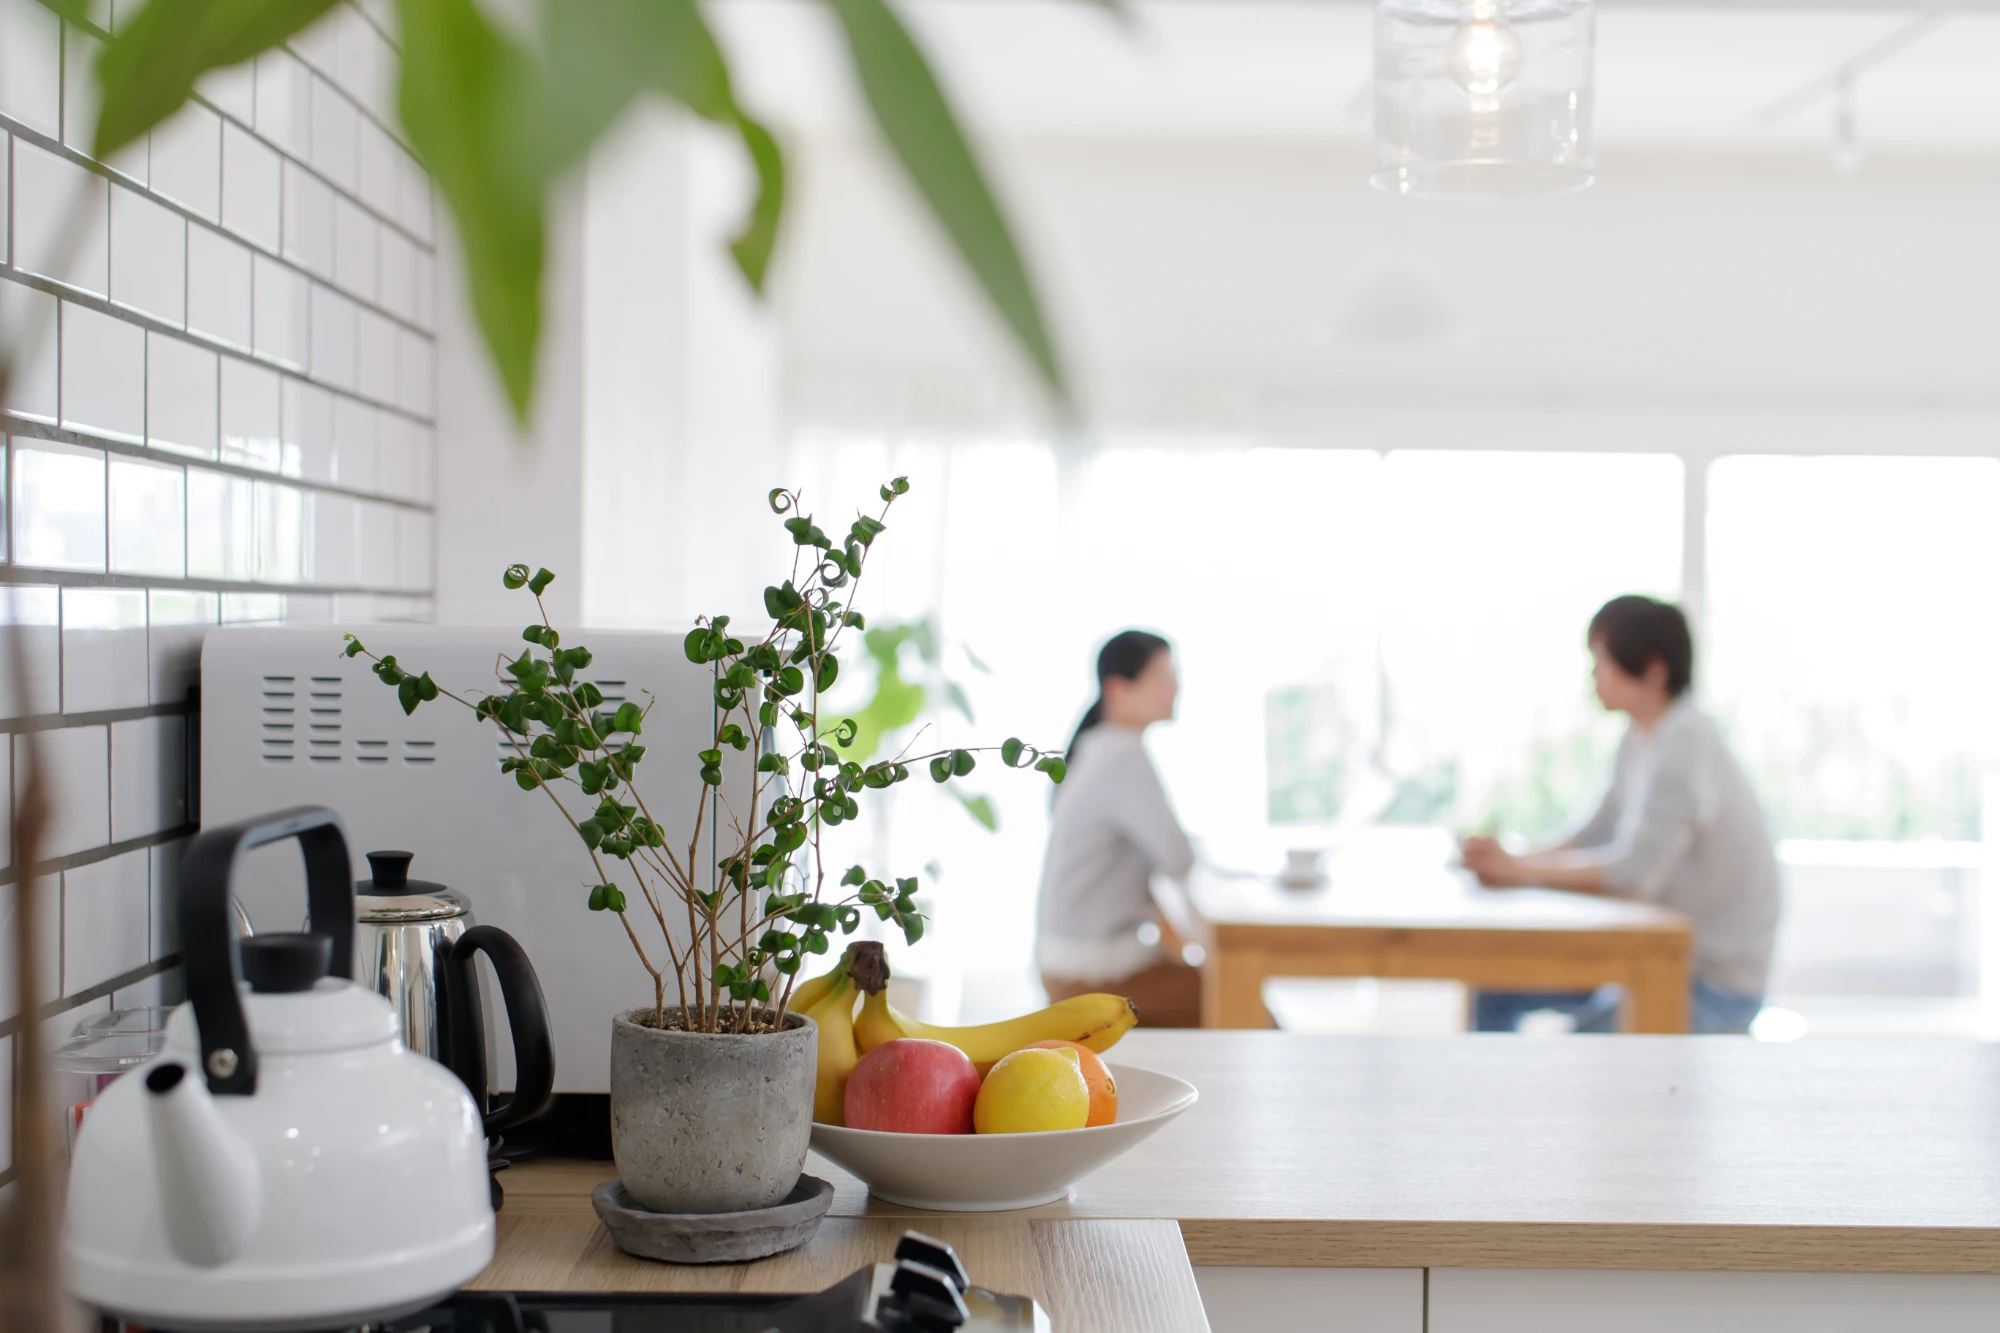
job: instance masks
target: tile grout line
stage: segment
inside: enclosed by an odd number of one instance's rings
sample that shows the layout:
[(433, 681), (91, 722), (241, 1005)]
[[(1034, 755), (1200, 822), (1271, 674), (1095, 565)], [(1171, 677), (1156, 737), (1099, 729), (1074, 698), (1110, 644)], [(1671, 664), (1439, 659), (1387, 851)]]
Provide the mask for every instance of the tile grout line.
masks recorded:
[[(0, 266), (0, 278), (127, 324), (245, 362), (328, 393), (397, 416), (425, 429), (436, 430), (436, 417), (319, 379), (308, 369), (192, 328), (179, 328), (143, 310), (18, 267)], [(437, 361), (434, 344), (432, 362)]]
[[(178, 952), (173, 952), (129, 970), (70, 996), (60, 996), (35, 1010), (34, 1020), (44, 1022), (108, 996), (179, 966), (182, 958)], [(0, 1022), (0, 1041), (15, 1035), (23, 1025), (23, 1016), (18, 1014)]]
[(200, 831), (197, 825), (185, 822), (172, 828), (115, 842), (110, 842), (78, 852), (46, 859), (25, 870), (19, 866), (10, 866), (0, 871), (0, 887), (19, 883), (26, 879), (41, 879), (189, 837)]
[(0, 586), (44, 586), (62, 588), (102, 589), (309, 597), (328, 596), (370, 596), (429, 601), (435, 597), (434, 587), (411, 589), (359, 584), (275, 584), (200, 578), (173, 580), (147, 575), (121, 575), (0, 563)]
[(0, 719), (0, 735), (15, 735), (96, 726), (109, 726), (116, 723), (154, 718), (182, 717), (187, 718), (198, 717), (198, 711), (192, 700), (171, 704), (150, 704), (72, 713), (46, 713), (13, 718)]
[[(357, 194), (339, 185), (308, 159), (300, 157), (256, 127), (254, 120), (247, 122), (211, 100), (206, 93), (197, 88), (190, 92), (188, 101), (240, 126), (285, 158), (293, 161), (337, 192), (342, 193), (417, 244), (434, 249), (435, 241), (424, 241), (400, 220), (379, 213)], [(298, 52), (288, 42), (271, 49), (289, 56), (311, 77), (327, 84), (365, 119), (388, 138), (391, 144), (421, 171), (421, 162), (393, 125), (384, 121), (333, 77)], [(62, 22), (59, 44), (58, 105), (57, 123), (60, 137), (67, 111), (67, 99), (63, 94), (67, 79), (67, 60), (64, 54), (70, 25), (80, 27), (89, 35), (107, 43), (113, 35), (91, 23)], [(401, 50), (393, 41), (386, 42), (400, 63)], [(308, 136), (310, 132), (310, 84), (307, 91)], [(369, 26), (380, 32), (366, 14), (356, 11)], [(435, 233), (435, 199), (431, 198), (432, 227)], [(0, 112), (0, 124), (12, 119)], [(254, 105), (255, 70), (253, 65), (253, 113)]]
[(256, 468), (250, 465), (180, 453), (168, 447), (149, 447), (82, 429), (48, 425), (0, 407), (0, 430), (16, 438), (102, 451), (108, 456), (128, 457), (169, 467), (183, 467), (259, 482), (280, 484), (296, 491), (333, 495), (425, 513), (435, 513), (434, 502), (344, 487), (338, 484)]
[[(218, 146), (218, 182), (217, 219), (211, 220), (174, 196), (164, 194), (151, 184), (150, 151), (147, 183), (142, 184), (118, 169), (99, 162), (76, 149), (0, 112), (0, 128), (34, 147), (91, 172), (106, 183), (106, 188), (122, 188), (194, 225), (315, 282), (419, 336), (436, 339), (436, 329), (427, 329), (411, 316), (399, 314), (373, 298), (364, 297), (339, 284), (335, 277), (317, 271), (284, 251), (282, 229), (278, 248), (271, 248), (249, 235), (221, 222), (220, 151)], [(435, 264), (435, 248), (405, 236), (411, 245)], [(348, 200), (380, 224), (383, 220), (360, 201)], [(329, 185), (329, 190), (342, 198), (341, 192)], [(280, 200), (284, 195), (281, 175)]]

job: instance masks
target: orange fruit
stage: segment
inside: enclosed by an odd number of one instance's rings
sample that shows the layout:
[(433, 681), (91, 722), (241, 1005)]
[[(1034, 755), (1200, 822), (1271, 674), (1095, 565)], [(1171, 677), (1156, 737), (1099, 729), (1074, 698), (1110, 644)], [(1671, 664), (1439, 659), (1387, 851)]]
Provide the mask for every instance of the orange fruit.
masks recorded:
[(1086, 1127), (1110, 1124), (1117, 1120), (1118, 1092), (1115, 1080), (1097, 1053), (1077, 1042), (1057, 1039), (1031, 1043), (1031, 1048), (1070, 1049), (1078, 1052), (1079, 1062), (1089, 1093), (1089, 1110)]

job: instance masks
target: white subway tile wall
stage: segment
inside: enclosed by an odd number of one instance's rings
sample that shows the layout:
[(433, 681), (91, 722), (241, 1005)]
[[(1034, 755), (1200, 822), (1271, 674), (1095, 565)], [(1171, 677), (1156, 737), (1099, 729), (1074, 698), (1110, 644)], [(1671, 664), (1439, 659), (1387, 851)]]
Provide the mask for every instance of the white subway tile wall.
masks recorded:
[(239, 349), (252, 347), (252, 251), (218, 232), (199, 225), (190, 225), (187, 240), (187, 329)]
[(218, 441), (218, 355), (214, 351), (169, 335), (146, 334), (145, 402), (148, 445), (154, 449), (206, 458), (216, 458)]
[(112, 573), (180, 579), (186, 574), (185, 469), (178, 465), (164, 465), (148, 460), (113, 456), (108, 463), (108, 508), (109, 564)]
[(307, 360), (309, 280), (302, 274), (279, 261), (260, 254), (253, 259), (253, 341), (258, 354), (290, 369), (304, 369)]
[[(393, 116), (395, 60), (388, 5), (343, 3), (288, 47), (202, 79), (194, 102), (95, 174), (87, 161), (93, 112), (88, 69), (106, 33), (69, 28), (37, 0), (0, 0), (0, 321), (33, 333), (0, 414), (0, 710), (0, 795), (10, 812), (32, 748), (39, 754), (57, 812), (32, 883), (42, 896), (49, 1032), (64, 1036), (85, 1012), (174, 997), (174, 882), (192, 820), (189, 707), (204, 633), (218, 624), (429, 619), (434, 613), (433, 247), (430, 185), (400, 141)], [(12, 1086), (11, 934), (24, 878), (8, 827), (0, 836), (0, 1100)], [(0, 1187), (8, 1180), (8, 1107), (0, 1105)]]
[(149, 692), (146, 634), (146, 600), (144, 590), (69, 587), (61, 592), (64, 711), (83, 713), (146, 707)]
[(110, 206), (111, 246), (110, 283), (112, 300), (175, 328), (185, 326), (186, 294), (187, 223), (180, 215), (135, 190), (113, 187)]
[(58, 399), (57, 336), (59, 302), (53, 295), (14, 284), (0, 285), (0, 317), (6, 317), (7, 326), (18, 328), (25, 348), (4, 401), (0, 401), (0, 407), (37, 421), (52, 423), (56, 420)]
[(16, 134), (13, 141), (12, 232), (16, 266), (25, 273), (48, 278), (99, 296), (106, 294), (108, 249), (103, 215), (108, 209), (105, 181), (63, 155), (59, 147), (50, 152)]
[(213, 222), (219, 218), (222, 166), (221, 119), (214, 111), (199, 105), (189, 105), (152, 132), (149, 183), (155, 193), (180, 203), (200, 218)]
[(267, 471), (281, 471), (284, 457), (280, 423), (282, 384), (279, 374), (259, 365), (231, 358), (223, 364), (221, 388), (222, 459)]
[(35, 0), (0, 0), (0, 20), (8, 40), (0, 43), (0, 114), (52, 138), (60, 132), (61, 90), (60, 20)]
[(143, 327), (73, 302), (63, 302), (59, 351), (62, 426), (136, 444), (143, 439), (146, 407), (146, 333)]
[(252, 132), (225, 122), (222, 133), (222, 225), (267, 250), (276, 250), (281, 245), (280, 214), (281, 197), (281, 156), (256, 138)]
[(0, 635), (6, 636), (10, 665), (17, 650), (24, 668), (13, 689), (0, 698), (0, 719), (51, 714), (60, 711), (60, 589), (52, 586), (13, 586), (0, 588)]
[(62, 873), (63, 906), (63, 988), (68, 991), (84, 990), (145, 965), (150, 956), (150, 876), (148, 851), (142, 848)]

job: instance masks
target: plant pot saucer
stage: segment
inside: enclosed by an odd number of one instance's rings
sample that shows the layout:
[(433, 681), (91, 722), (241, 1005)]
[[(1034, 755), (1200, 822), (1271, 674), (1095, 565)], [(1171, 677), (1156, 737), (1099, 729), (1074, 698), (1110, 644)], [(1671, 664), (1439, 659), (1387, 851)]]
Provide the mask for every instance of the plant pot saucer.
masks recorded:
[(834, 1187), (824, 1179), (803, 1173), (788, 1197), (767, 1208), (724, 1213), (674, 1214), (649, 1212), (628, 1194), (620, 1177), (600, 1183), (591, 1194), (593, 1208), (620, 1249), (635, 1256), (680, 1264), (705, 1264), (749, 1261), (797, 1248), (811, 1239), (834, 1200)]

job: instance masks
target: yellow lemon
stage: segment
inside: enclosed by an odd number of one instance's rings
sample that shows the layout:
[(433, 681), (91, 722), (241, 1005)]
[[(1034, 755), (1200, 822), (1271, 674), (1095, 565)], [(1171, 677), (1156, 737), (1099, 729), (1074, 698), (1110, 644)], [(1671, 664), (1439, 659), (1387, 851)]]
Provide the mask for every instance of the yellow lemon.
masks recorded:
[(974, 1126), (977, 1133), (1017, 1133), (1084, 1128), (1089, 1118), (1090, 1094), (1076, 1051), (1067, 1049), (1026, 1048), (1006, 1055), (993, 1066), (981, 1085), (974, 1107)]

